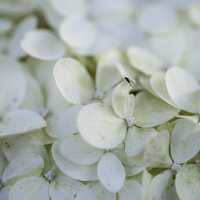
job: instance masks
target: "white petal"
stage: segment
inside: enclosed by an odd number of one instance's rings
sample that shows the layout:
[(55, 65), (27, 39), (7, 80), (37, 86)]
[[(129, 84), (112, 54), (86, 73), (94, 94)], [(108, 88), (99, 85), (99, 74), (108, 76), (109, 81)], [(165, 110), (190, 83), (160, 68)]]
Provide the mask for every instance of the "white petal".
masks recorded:
[[(50, 72), (52, 77), (51, 76), (50, 80), (44, 80), (44, 87), (47, 88), (47, 106), (50, 112), (52, 112), (54, 114), (60, 113), (62, 112), (72, 104), (66, 100), (59, 90), (56, 84), (55, 85), (55, 80), (52, 73), (53, 69), (51, 68)], [(44, 73), (43, 77), (44, 79), (46, 75)], [(40, 67), (41, 68), (45, 66)]]
[(24, 134), (20, 136), (25, 138), (26, 141), (26, 139), (31, 141), (31, 143), (32, 143), (39, 146), (40, 144), (42, 148), (44, 146), (42, 145), (47, 145), (51, 144), (55, 141), (54, 138), (50, 137), (46, 132), (45, 130), (41, 129), (39, 130), (33, 131), (29, 134)]
[(22, 179), (12, 186), (9, 195), (9, 200), (45, 200), (49, 200), (49, 196), (48, 191), (49, 187), (48, 182), (47, 182), (42, 178), (33, 176), (33, 177), (26, 178)]
[(25, 156), (17, 157), (10, 162), (6, 168), (3, 174), (2, 179), (3, 182), (6, 183), (9, 181), (15, 181), (20, 178), (28, 176), (40, 175), (42, 171), (44, 166), (44, 162), (40, 155), (28, 154)]
[(162, 70), (163, 68), (163, 64), (161, 60), (153, 54), (149, 52), (142, 48), (138, 47), (130, 47), (127, 52), (128, 57), (130, 62), (133, 67), (146, 74), (147, 75), (151, 75)]
[(151, 199), (151, 196), (150, 185), (153, 177), (152, 176), (148, 171), (147, 172), (145, 168), (142, 174), (142, 179), (143, 195), (143, 199)]
[(187, 199), (194, 200), (198, 200), (200, 195), (200, 189), (199, 191), (200, 185), (200, 171), (198, 166), (191, 164), (189, 164), (182, 167), (182, 168), (177, 174), (175, 182), (176, 186), (176, 190), (178, 195), (181, 200), (189, 200)]
[(87, 185), (81, 189), (77, 194), (76, 200), (80, 200), (84, 199), (91, 200), (97, 200), (95, 188), (94, 188), (89, 185)]
[(164, 102), (158, 98), (153, 96), (150, 94), (146, 92), (140, 92), (136, 97), (135, 108), (134, 115), (136, 122), (137, 125), (143, 127), (151, 127), (162, 124), (176, 116), (178, 114), (178, 110), (175, 108)]
[(97, 93), (101, 95), (108, 91), (116, 85), (121, 79), (121, 78), (120, 74), (116, 68), (116, 62), (121, 59), (122, 59), (122, 56), (118, 50), (115, 49), (108, 52), (104, 53), (98, 57), (98, 63), (96, 71), (96, 83)]
[[(49, 87), (56, 84), (53, 78), (53, 74), (52, 71), (55, 64), (55, 61), (49, 61), (34, 59), (30, 59), (32, 60), (27, 63), (31, 66), (29, 66), (31, 71), (32, 72), (34, 77), (44, 89), (49, 90), (49, 88), (47, 87)], [(48, 90), (47, 92), (49, 92)]]
[(140, 184), (136, 181), (133, 179), (129, 179), (131, 180), (126, 180), (126, 181), (123, 188), (122, 189), (119, 193), (119, 200), (142, 200), (142, 188)]
[(99, 183), (96, 183), (93, 187), (96, 193), (96, 199), (99, 200), (103, 200), (101, 199), (106, 200), (116, 200), (116, 195), (108, 191), (98, 182)]
[(115, 193), (117, 192), (123, 187), (125, 179), (125, 170), (121, 162), (120, 161), (114, 154), (110, 153), (105, 153), (107, 154), (104, 154), (98, 164), (97, 170), (98, 176), (99, 179), (103, 186), (109, 191)]
[(135, 79), (137, 74), (139, 73), (131, 66), (122, 62), (124, 62), (123, 60), (120, 62), (115, 62), (115, 65), (121, 76), (121, 77), (127, 81), (128, 80), (132, 83), (132, 87), (134, 86), (135, 88), (136, 83)]
[(150, 33), (157, 34), (165, 33), (169, 32), (175, 28), (176, 22), (176, 11), (171, 7), (167, 6), (167, 4), (162, 3), (158, 4), (160, 3), (156, 4), (151, 4), (144, 7), (140, 16), (139, 17), (139, 25), (146, 31)]
[[(10, 162), (16, 158), (19, 157), (27, 157), (27, 155), (31, 155), (33, 154), (40, 155), (44, 158), (46, 155), (46, 150), (44, 147), (44, 146), (37, 144), (33, 143), (35, 142), (29, 139), (31, 138), (24, 136), (26, 135), (19, 135), (17, 136), (9, 137), (2, 140), (2, 142), (1, 146), (3, 151), (5, 155), (7, 160)], [(31, 135), (33, 133), (31, 133), (27, 135)]]
[(77, 181), (73, 180), (62, 174), (57, 177), (56, 178), (55, 180), (51, 182), (49, 189), (49, 194), (52, 200), (76, 200), (77, 193), (85, 186), (83, 184)]
[(21, 104), (21, 108), (25, 109), (38, 111), (40, 109), (44, 107), (44, 97), (41, 89), (39, 84), (31, 75), (27, 73), (26, 76), (27, 80), (26, 95), (22, 103)]
[(11, 135), (20, 134), (34, 130), (39, 129), (40, 129), (46, 126), (46, 122), (44, 120), (40, 115), (35, 112), (26, 110), (16, 110), (8, 112), (6, 115), (5, 115), (0, 123), (0, 136), (7, 136)]
[(144, 152), (144, 164), (147, 166), (156, 167), (158, 168), (167, 167), (171, 166), (172, 162), (169, 154), (169, 150), (170, 136), (168, 130), (166, 130), (164, 129), (153, 138), (147, 145)]
[(90, 200), (115, 200), (116, 198), (115, 199), (115, 194), (113, 194), (104, 189), (99, 183), (95, 183), (97, 184), (93, 184), (89, 185), (89, 184), (85, 186), (77, 193), (77, 197), (76, 200), (81, 200), (85, 199)]
[(78, 135), (74, 135), (70, 137), (63, 138), (60, 144), (60, 152), (63, 157), (67, 159), (76, 164), (81, 165), (90, 165), (96, 163), (100, 158), (103, 153), (103, 151), (95, 148), (87, 143)]
[(125, 151), (128, 157), (129, 156), (136, 156), (144, 151), (145, 148), (148, 143), (155, 137), (157, 133), (155, 129), (145, 128), (138, 128), (133, 126), (129, 128), (128, 133), (126, 138), (125, 147)]
[(190, 120), (185, 119), (181, 119), (176, 121), (176, 124), (173, 130), (172, 134), (171, 149), (171, 153), (173, 158), (176, 163), (183, 163), (191, 159), (199, 152), (200, 148), (200, 129), (199, 125), (195, 123)]
[(185, 110), (191, 112), (199, 112), (200, 108), (199, 109), (200, 88), (198, 83), (195, 79), (190, 73), (185, 70), (178, 67), (173, 67), (168, 70), (165, 78), (166, 82), (167, 89), (170, 96), (176, 105)]
[(26, 84), (26, 79), (25, 74), (20, 63), (19, 63), (15, 61), (10, 58), (0, 58), (1, 65), (0, 66), (0, 89), (1, 93), (0, 104), (0, 112), (2, 115), (6, 111), (10, 109), (13, 109), (19, 106), (23, 100), (25, 96), (27, 83)]
[(48, 60), (55, 60), (60, 58), (63, 57), (65, 52), (65, 48), (61, 41), (60, 42), (53, 33), (47, 30), (43, 29), (39, 29), (37, 30), (33, 30), (26, 33), (22, 41), (21, 42), (21, 46), (23, 50), (31, 56), (37, 58), (37, 59)]
[(157, 73), (153, 75), (150, 80), (150, 83), (153, 90), (158, 96), (159, 97), (163, 100), (170, 105), (174, 106), (175, 108), (176, 106), (169, 95), (168, 91), (167, 90), (165, 79), (165, 74), (159, 73)]
[(150, 81), (150, 78), (147, 76), (143, 76), (143, 75), (139, 77), (139, 83), (141, 84), (142, 88), (143, 88), (148, 91), (148, 92), (154, 96), (158, 96), (157, 95), (152, 88)]
[(171, 171), (168, 170), (154, 177), (152, 181), (150, 186), (151, 194), (152, 195), (151, 198), (156, 200), (165, 199), (167, 199), (166, 200), (170, 198), (170, 199), (173, 197), (169, 195), (173, 195), (176, 200), (176, 194), (173, 190), (172, 179), (172, 175)]
[(123, 118), (126, 118), (133, 117), (134, 108), (135, 104), (135, 96), (132, 94), (130, 94), (132, 88), (130, 86), (127, 82), (122, 82), (115, 88), (112, 94), (112, 106), (117, 115)]
[[(38, 0), (41, 1), (40, 4), (40, 8), (41, 8), (46, 21), (50, 27), (56, 30), (58, 30), (59, 27), (63, 19), (63, 15), (62, 17), (51, 4), (52, 3), (44, 3), (44, 1), (42, 0)], [(55, 3), (58, 1), (54, 1)]]
[(92, 51), (94, 45), (97, 38), (97, 34), (95, 24), (94, 24), (90, 21), (87, 19), (83, 17), (69, 17), (62, 22), (60, 28), (60, 35), (61, 37), (65, 42), (79, 53), (85, 54), (89, 54), (93, 52)]
[(127, 159), (125, 163), (126, 165), (126, 171), (127, 177), (131, 177), (137, 175), (145, 170), (146, 167), (148, 167), (147, 163), (144, 163), (144, 158), (142, 154), (139, 154), (141, 155), (131, 157), (127, 157)]
[(127, 156), (124, 150), (124, 143), (122, 143), (122, 144), (118, 146), (118, 147), (111, 150), (112, 153), (116, 155), (121, 162), (126, 164), (127, 162)]
[(59, 144), (57, 143), (55, 143), (52, 148), (52, 152), (53, 158), (57, 166), (65, 175), (77, 180), (86, 181), (98, 180), (97, 179), (96, 165), (85, 166), (77, 165), (66, 159), (61, 155), (59, 148)]
[(120, 143), (122, 143), (125, 137), (126, 131), (126, 125), (124, 121), (116, 116), (111, 107), (100, 103), (92, 103), (82, 108), (82, 109), (79, 114), (78, 121), (78, 128), (80, 133), (84, 140), (95, 147), (102, 149), (109, 149), (117, 147)]
[(25, 18), (18, 24), (18, 25), (13, 34), (12, 38), (10, 42), (9, 49), (9, 54), (14, 57), (18, 58), (24, 56), (25, 54), (25, 52), (21, 49), (20, 42), (23, 38), (26, 32), (27, 32), (36, 28), (37, 24), (37, 18), (34, 16), (29, 16)]
[(68, 108), (63, 111), (53, 114), (47, 118), (47, 131), (50, 136), (58, 138), (61, 138), (72, 135), (73, 134), (78, 132), (77, 121), (78, 116), (79, 112), (82, 107), (83, 106), (77, 105), (75, 105)]
[(150, 46), (153, 52), (167, 63), (170, 65), (174, 65), (179, 64), (185, 53), (188, 49), (188, 41), (187, 43), (188, 37), (188, 33), (186, 33), (186, 30), (183, 30), (179, 29), (175, 31), (174, 31), (171, 33), (166, 35), (160, 36), (155, 36), (150, 38), (149, 41)]
[(91, 99), (93, 97), (94, 93), (94, 87), (93, 82), (89, 74), (82, 64), (74, 59), (70, 58), (66, 58), (59, 60), (56, 64), (54, 68), (54, 77), (56, 81), (58, 88), (63, 96), (70, 102), (77, 104), (84, 103)]

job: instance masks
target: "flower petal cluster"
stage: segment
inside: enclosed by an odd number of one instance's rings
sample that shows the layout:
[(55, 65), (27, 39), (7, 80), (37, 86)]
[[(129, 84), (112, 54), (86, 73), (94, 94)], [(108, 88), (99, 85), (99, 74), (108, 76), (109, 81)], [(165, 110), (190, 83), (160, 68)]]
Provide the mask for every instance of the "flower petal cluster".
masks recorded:
[(200, 42), (199, 38), (200, 30), (200, 2), (196, 0), (171, 0), (167, 1), (127, 0), (0, 0), (0, 200), (200, 200), (200, 190)]

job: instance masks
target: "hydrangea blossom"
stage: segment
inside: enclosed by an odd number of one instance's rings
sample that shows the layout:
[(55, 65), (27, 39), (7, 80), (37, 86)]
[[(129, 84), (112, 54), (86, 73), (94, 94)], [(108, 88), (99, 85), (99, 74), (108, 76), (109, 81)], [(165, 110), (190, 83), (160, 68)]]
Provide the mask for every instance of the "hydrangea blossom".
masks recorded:
[(200, 26), (200, 4), (198, 0), (171, 1), (125, 0), (40, 0), (33, 1), (20, 0), (0, 0), (0, 200), (141, 200), (199, 200), (200, 190), (200, 86), (199, 82), (200, 78), (200, 44), (199, 40)]

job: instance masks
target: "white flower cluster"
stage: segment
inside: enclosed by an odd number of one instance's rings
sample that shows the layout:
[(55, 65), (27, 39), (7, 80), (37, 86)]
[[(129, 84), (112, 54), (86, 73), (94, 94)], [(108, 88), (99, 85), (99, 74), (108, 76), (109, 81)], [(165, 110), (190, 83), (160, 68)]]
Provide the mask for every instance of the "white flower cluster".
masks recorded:
[(80, 0), (0, 0), (0, 200), (200, 200), (200, 194), (200, 36), (200, 0)]

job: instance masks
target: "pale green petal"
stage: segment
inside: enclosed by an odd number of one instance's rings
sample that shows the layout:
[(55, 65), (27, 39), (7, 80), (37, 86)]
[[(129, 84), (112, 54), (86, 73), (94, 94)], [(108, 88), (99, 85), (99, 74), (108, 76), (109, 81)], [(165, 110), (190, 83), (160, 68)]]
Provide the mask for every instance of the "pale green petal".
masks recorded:
[(156, 96), (157, 96), (157, 95), (153, 89), (150, 81), (151, 81), (150, 77), (143, 75), (145, 76), (142, 75), (140, 76), (139, 77), (139, 83), (141, 84), (141, 88), (139, 89), (143, 89), (143, 88), (153, 95)]
[(20, 43), (26, 33), (27, 32), (32, 30), (37, 27), (38, 22), (36, 17), (34, 16), (30, 16), (26, 17), (22, 20), (20, 22), (17, 26), (17, 27), (14, 32), (8, 48), (9, 48), (9, 53), (12, 57), (19, 58), (25, 56), (26, 54), (22, 49), (20, 45)]
[(26, 75), (27, 81), (26, 94), (24, 99), (20, 107), (24, 109), (28, 109), (38, 111), (40, 111), (38, 110), (44, 107), (44, 97), (42, 91), (38, 82), (31, 75), (27, 73)]
[(65, 51), (65, 47), (61, 41), (50, 31), (45, 29), (40, 29), (36, 30), (37, 29), (29, 31), (24, 35), (24, 37), (21, 41), (21, 46), (24, 51), (31, 56), (38, 59), (45, 60), (55, 60), (60, 58), (64, 56)]
[(176, 19), (176, 13), (174, 9), (165, 3), (161, 1), (160, 3), (156, 3), (148, 4), (144, 7), (140, 15), (139, 14), (139, 18), (138, 22), (142, 29), (147, 32), (149, 33), (156, 34), (163, 34), (168, 33), (174, 29), (177, 22)]
[(125, 143), (125, 151), (128, 157), (129, 156), (136, 156), (143, 152), (147, 144), (157, 135), (157, 131), (155, 129), (147, 128), (138, 128), (134, 126), (129, 128)]
[(166, 67), (169, 68), (180, 63), (184, 55), (186, 50), (188, 50), (188, 37), (190, 37), (190, 34), (188, 30), (184, 28), (182, 29), (177, 29), (170, 33), (165, 35), (159, 36), (150, 37), (149, 42), (150, 47), (154, 53), (162, 59), (166, 64), (167, 62)]
[(118, 83), (121, 79), (120, 73), (118, 71), (116, 67), (116, 62), (122, 59), (122, 54), (121, 56), (120, 52), (115, 49), (102, 54), (97, 58), (98, 63), (96, 71), (96, 83), (97, 93), (101, 95), (108, 91)]
[(136, 156), (128, 157), (127, 156), (127, 161), (125, 162), (126, 166), (126, 172), (128, 177), (131, 177), (137, 175), (142, 172), (148, 167), (148, 163), (145, 163), (144, 160), (144, 152), (142, 152), (142, 153)]
[(23, 177), (30, 176), (35, 176), (40, 175), (44, 167), (44, 162), (40, 155), (32, 154), (27, 154), (26, 156), (24, 155), (20, 157), (19, 156), (12, 160), (5, 169), (2, 178), (2, 180), (4, 183), (11, 182), (15, 181)]
[(127, 118), (132, 117), (133, 117), (133, 115), (135, 104), (135, 97), (134, 95), (130, 93), (132, 88), (130, 86), (127, 82), (122, 82), (115, 88), (112, 94), (112, 106), (114, 110), (119, 117), (127, 119)]
[(95, 43), (97, 39), (97, 32), (95, 24), (91, 21), (84, 17), (76, 16), (72, 16), (67, 18), (62, 22), (59, 30), (60, 36), (64, 41), (78, 53), (83, 54), (90, 54), (94, 53), (92, 51), (94, 47)]
[[(103, 200), (101, 199), (106, 200), (116, 200), (116, 195), (110, 192), (103, 187), (100, 183), (96, 183), (93, 187), (95, 189), (96, 193), (96, 200)], [(93, 198), (92, 200), (94, 200)]]
[(165, 74), (161, 73), (157, 73), (155, 74), (151, 77), (150, 82), (152, 88), (156, 95), (162, 99), (163, 100), (170, 105), (175, 106), (173, 107), (177, 107), (171, 99), (167, 90), (165, 79)]
[(170, 170), (167, 170), (162, 173), (154, 177), (152, 181), (150, 186), (151, 198), (154, 200), (159, 200), (161, 199), (166, 200), (170, 199), (172, 200), (176, 199), (178, 200), (175, 195), (175, 191), (174, 193), (174, 197), (170, 196), (170, 192), (173, 193), (173, 192), (169, 190), (171, 190), (173, 189), (172, 180), (172, 174)]
[(147, 166), (156, 167), (161, 167), (159, 168), (165, 167), (169, 167), (172, 163), (169, 153), (169, 145), (170, 139), (169, 132), (166, 130), (164, 130), (157, 134), (157, 136), (152, 139), (148, 144), (145, 149), (144, 154), (144, 162)]
[(161, 60), (153, 54), (147, 51), (146, 50), (139, 47), (130, 47), (127, 52), (129, 60), (132, 66), (142, 72), (147, 75), (151, 75), (162, 70), (163, 68), (163, 64)]
[(0, 114), (2, 115), (6, 111), (10, 109), (14, 109), (18, 107), (22, 102), (25, 96), (26, 92), (26, 85), (27, 87), (26, 77), (21, 64), (17, 62), (10, 58), (5, 57), (1, 57), (0, 60), (1, 63), (0, 68), (0, 89), (1, 93), (0, 104)]
[(174, 67), (172, 68), (171, 68), (167, 71), (165, 79), (168, 93), (175, 104), (180, 107), (180, 108), (190, 112), (199, 112), (200, 108), (199, 102), (200, 96), (200, 88), (198, 83), (195, 79), (190, 73), (185, 70), (178, 67)]
[(136, 125), (143, 127), (151, 127), (159, 125), (164, 123), (171, 119), (177, 115), (179, 111), (175, 108), (166, 103), (158, 98), (153, 96), (150, 94), (146, 92), (141, 92), (136, 96), (135, 107), (134, 116), (136, 121)]
[(32, 176), (34, 177), (30, 177), (22, 179), (15, 183), (16, 184), (12, 186), (9, 195), (9, 200), (45, 200), (49, 200), (49, 191), (48, 193), (49, 188), (49, 184), (42, 178)]
[(44, 119), (37, 113), (32, 111), (26, 110), (14, 110), (9, 112), (5, 115), (0, 123), (0, 136), (6, 136), (20, 134), (32, 131), (38, 129), (44, 128), (46, 125), (46, 123)]
[(52, 147), (52, 155), (55, 162), (57, 166), (65, 175), (77, 180), (86, 181), (92, 181), (97, 180), (97, 166), (95, 165), (91, 165), (87, 166), (79, 165), (73, 163), (62, 156), (59, 150), (59, 143), (54, 143), (54, 144)]
[(96, 184), (89, 184), (84, 186), (77, 194), (76, 200), (81, 200), (85, 199), (90, 200), (116, 200), (115, 194), (112, 193), (103, 188), (99, 183), (94, 183)]
[[(45, 86), (47, 93), (47, 107), (51, 113), (55, 114), (59, 113), (63, 111), (71, 105), (71, 103), (64, 98), (64, 97), (59, 90), (55, 82), (52, 71), (50, 71), (52, 78), (49, 80), (44, 80), (45, 84)], [(41, 69), (43, 67), (42, 65)]]
[(116, 147), (123, 142), (126, 132), (126, 125), (124, 121), (116, 116), (114, 112), (110, 106), (104, 105), (100, 103), (92, 103), (82, 108), (79, 115), (78, 120), (78, 128), (80, 133), (84, 140), (95, 147), (102, 149), (111, 149)]
[(82, 106), (78, 105), (74, 105), (74, 106), (69, 107), (61, 111), (51, 115), (47, 117), (47, 132), (51, 137), (58, 138), (62, 138), (68, 136), (69, 136), (78, 132), (77, 121), (78, 116), (80, 109), (81, 111)]
[(153, 177), (147, 170), (144, 170), (142, 174), (142, 180), (143, 196), (143, 200), (151, 200), (151, 196), (150, 185), (152, 181)]
[(34, 140), (30, 140), (31, 135), (36, 133), (29, 133), (31, 134), (21, 135), (15, 136), (2, 139), (1, 148), (2, 146), (2, 151), (4, 152), (6, 159), (10, 162), (16, 158), (19, 157), (28, 157), (33, 154), (42, 156), (42, 157), (44, 160), (47, 155), (47, 153), (45, 147), (40, 144), (36, 143), (35, 142)]
[(136, 181), (133, 179), (128, 179), (130, 180), (126, 180), (126, 181), (123, 188), (122, 189), (119, 193), (119, 200), (140, 200), (144, 199), (142, 197), (142, 191), (143, 193), (141, 185)]
[(175, 183), (176, 185), (176, 190), (180, 200), (198, 200), (200, 195), (200, 189), (199, 191), (200, 185), (200, 170), (198, 166), (192, 164), (188, 164), (188, 165), (183, 166), (177, 174)]
[(200, 148), (200, 126), (196, 123), (192, 122), (191, 120), (185, 119), (180, 119), (176, 121), (176, 125), (175, 126), (172, 133), (171, 148), (171, 153), (173, 158), (176, 163), (183, 163), (191, 159), (199, 152)]
[(104, 154), (99, 162), (97, 167), (97, 171), (98, 177), (103, 186), (109, 191), (115, 193), (117, 192), (123, 187), (125, 179), (125, 170), (121, 162), (120, 161), (114, 154), (110, 153), (105, 153), (107, 154)]
[(91, 146), (82, 139), (80, 135), (74, 135), (67, 137), (62, 139), (62, 140), (60, 143), (60, 152), (63, 157), (67, 159), (76, 164), (81, 165), (91, 165), (95, 163), (99, 160), (103, 153), (103, 151), (92, 146)]
[(85, 186), (81, 183), (82, 182), (76, 181), (67, 177), (62, 174), (60, 174), (55, 180), (50, 183), (49, 190), (49, 195), (52, 200), (75, 200), (78, 192)]
[(93, 82), (89, 74), (83, 65), (78, 61), (74, 59), (70, 58), (65, 58), (58, 61), (57, 62), (54, 68), (54, 77), (56, 81), (57, 86), (61, 93), (69, 102), (77, 104), (85, 103), (89, 101), (94, 95), (94, 87)]

